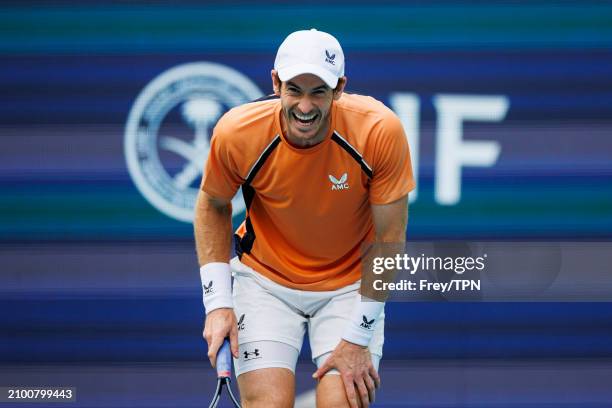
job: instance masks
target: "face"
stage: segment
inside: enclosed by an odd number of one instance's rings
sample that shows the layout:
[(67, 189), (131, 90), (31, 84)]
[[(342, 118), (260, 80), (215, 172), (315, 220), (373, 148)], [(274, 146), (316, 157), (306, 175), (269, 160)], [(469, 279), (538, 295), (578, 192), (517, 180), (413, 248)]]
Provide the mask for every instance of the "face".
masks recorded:
[(330, 113), (333, 100), (339, 98), (344, 88), (345, 78), (341, 78), (335, 90), (330, 89), (318, 76), (310, 74), (302, 74), (282, 83), (273, 69), (272, 76), (274, 89), (276, 95), (280, 96), (282, 108), (281, 122), (286, 136), (291, 143), (301, 147), (311, 146), (324, 140), (330, 124)]

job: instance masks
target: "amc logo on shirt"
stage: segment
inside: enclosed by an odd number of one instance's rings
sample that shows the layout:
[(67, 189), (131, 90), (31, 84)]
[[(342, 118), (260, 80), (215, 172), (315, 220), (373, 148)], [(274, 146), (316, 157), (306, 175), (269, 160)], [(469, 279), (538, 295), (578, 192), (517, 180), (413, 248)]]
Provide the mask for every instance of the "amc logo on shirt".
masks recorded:
[(336, 179), (333, 175), (329, 174), (329, 179), (332, 183), (331, 190), (345, 190), (349, 189), (349, 185), (347, 181), (348, 176), (346, 172), (339, 178), (341, 179)]

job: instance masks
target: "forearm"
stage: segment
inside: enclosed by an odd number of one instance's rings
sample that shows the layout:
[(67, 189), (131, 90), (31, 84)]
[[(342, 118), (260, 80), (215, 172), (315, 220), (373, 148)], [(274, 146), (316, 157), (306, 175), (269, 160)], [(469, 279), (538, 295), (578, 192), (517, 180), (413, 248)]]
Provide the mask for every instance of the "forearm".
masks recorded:
[(200, 266), (213, 262), (221, 262), (228, 263), (230, 258), (232, 237), (232, 208), (230, 202), (221, 202), (210, 196), (201, 190), (197, 198), (194, 223), (194, 229), (197, 255)]
[(374, 290), (372, 283), (374, 279), (379, 279), (385, 282), (390, 282), (394, 281), (397, 270), (385, 268), (382, 274), (373, 275), (372, 261), (377, 258), (382, 259), (395, 258), (397, 254), (403, 254), (405, 250), (406, 234), (408, 215), (408, 203), (407, 196), (404, 197), (392, 203), (384, 205), (373, 205), (372, 208), (375, 231), (375, 241), (373, 245), (365, 258), (366, 263), (362, 271), (362, 294), (372, 299), (383, 301), (387, 299), (387, 292)]
[[(378, 253), (376, 256), (384, 258), (394, 258), (399, 254), (403, 254), (405, 250), (406, 235), (408, 215), (408, 204), (406, 199), (402, 199), (398, 204), (393, 214), (385, 214), (379, 217), (379, 222), (376, 231), (376, 236), (375, 249)], [(393, 267), (377, 277), (385, 282), (394, 282), (398, 271)], [(388, 291), (384, 291), (378, 294), (378, 300), (386, 299), (388, 295)], [(381, 221), (380, 217), (388, 217), (389, 219)]]
[(349, 323), (342, 337), (345, 341), (362, 346), (368, 346), (372, 335), (374, 327), (384, 309), (384, 303), (388, 296), (388, 292), (375, 290), (372, 283), (376, 279), (381, 279), (385, 282), (393, 282), (396, 270), (387, 270), (381, 275), (373, 275), (372, 262), (375, 258), (395, 257), (395, 254), (404, 252), (407, 217), (407, 197), (404, 197), (387, 205), (372, 205), (372, 212), (375, 231), (375, 241), (366, 254), (364, 254), (360, 292), (356, 297)]

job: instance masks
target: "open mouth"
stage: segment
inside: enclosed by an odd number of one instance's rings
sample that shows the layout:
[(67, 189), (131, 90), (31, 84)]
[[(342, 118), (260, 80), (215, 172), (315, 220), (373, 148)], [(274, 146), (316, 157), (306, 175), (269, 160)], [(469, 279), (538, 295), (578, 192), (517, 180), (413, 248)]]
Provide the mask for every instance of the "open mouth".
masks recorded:
[(292, 112), (292, 115), (295, 121), (300, 125), (304, 126), (304, 127), (312, 125), (318, 118), (318, 114), (314, 113), (309, 115), (305, 115), (299, 114), (295, 112)]

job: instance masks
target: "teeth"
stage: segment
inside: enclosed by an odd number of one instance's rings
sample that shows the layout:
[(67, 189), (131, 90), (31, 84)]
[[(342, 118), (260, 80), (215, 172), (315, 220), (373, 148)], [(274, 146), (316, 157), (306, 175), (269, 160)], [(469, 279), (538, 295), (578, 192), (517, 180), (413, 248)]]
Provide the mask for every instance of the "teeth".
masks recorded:
[(294, 115), (299, 119), (303, 121), (310, 121), (314, 119), (316, 115), (315, 113), (314, 113), (310, 115), (302, 115), (296, 112), (294, 112)]

